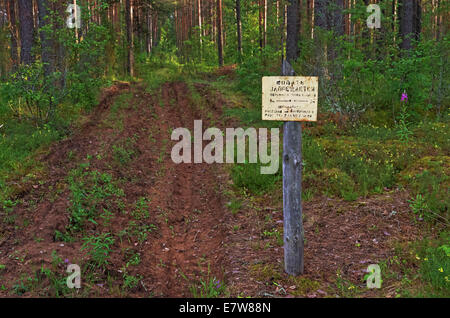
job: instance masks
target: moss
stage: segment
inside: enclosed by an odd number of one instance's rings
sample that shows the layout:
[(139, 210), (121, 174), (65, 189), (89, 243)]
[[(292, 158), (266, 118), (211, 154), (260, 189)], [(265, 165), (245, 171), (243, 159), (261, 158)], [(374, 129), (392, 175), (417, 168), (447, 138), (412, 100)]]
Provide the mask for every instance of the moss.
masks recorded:
[(417, 200), (421, 199), (422, 203), (421, 208), (426, 212), (425, 216), (429, 215), (429, 219), (434, 219), (439, 218), (448, 219), (448, 213), (450, 202), (449, 197), (450, 182), (449, 178), (450, 166), (450, 157), (446, 156), (425, 156), (415, 162), (399, 174), (399, 182), (409, 189)]
[(448, 192), (450, 184), (449, 180), (450, 166), (450, 156), (425, 156), (415, 162), (406, 169), (403, 170), (399, 175), (399, 182), (413, 190), (413, 192), (418, 193), (427, 192), (435, 190), (439, 190), (439, 192)]
[(416, 176), (426, 170), (433, 174), (438, 175), (443, 173), (448, 176), (450, 172), (450, 156), (426, 156), (421, 158), (415, 162), (406, 169), (400, 173), (401, 179), (409, 181)]
[(325, 193), (333, 195), (340, 196), (344, 194), (353, 192), (355, 188), (355, 183), (351, 177), (346, 173), (337, 168), (330, 169), (324, 169), (318, 170), (313, 173), (306, 174), (304, 180), (305, 184), (309, 187), (313, 187), (313, 188)]
[(263, 264), (257, 263), (259, 264), (254, 264), (250, 266), (250, 275), (259, 281), (267, 282), (280, 280), (282, 277), (281, 273), (281, 269), (275, 268), (277, 267), (271, 264)]
[(296, 296), (303, 296), (311, 293), (315, 291), (320, 288), (320, 283), (318, 282), (305, 277), (295, 277), (291, 276), (290, 278), (289, 276), (289, 283), (295, 286), (295, 289), (292, 291), (290, 293)]
[(441, 149), (446, 151), (447, 155), (450, 148), (450, 133), (448, 127), (448, 123), (442, 122), (426, 122), (428, 123), (423, 123), (418, 126), (414, 131), (414, 137), (427, 143), (431, 145), (436, 149)]

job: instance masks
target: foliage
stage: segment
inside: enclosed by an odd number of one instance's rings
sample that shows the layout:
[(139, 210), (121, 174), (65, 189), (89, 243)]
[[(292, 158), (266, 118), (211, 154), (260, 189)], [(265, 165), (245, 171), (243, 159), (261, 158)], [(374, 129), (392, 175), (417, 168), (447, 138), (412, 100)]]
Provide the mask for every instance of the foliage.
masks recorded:
[(37, 62), (30, 65), (21, 65), (17, 71), (10, 76), (10, 80), (0, 85), (0, 94), (2, 98), (1, 102), (6, 104), (9, 108), (13, 116), (20, 118), (26, 118), (30, 119), (37, 124), (43, 124), (52, 119), (55, 112), (55, 108), (63, 99), (65, 94), (63, 90), (55, 84), (61, 74), (55, 73), (48, 77), (44, 77), (42, 63)]
[(448, 231), (443, 231), (440, 236), (440, 238), (434, 241), (431, 241), (419, 251), (419, 255), (415, 257), (421, 260), (419, 272), (424, 281), (432, 285), (432, 290), (426, 292), (426, 294), (432, 297), (449, 297), (450, 285), (449, 271), (450, 267), (450, 254), (449, 235)]
[(87, 237), (83, 239), (85, 242), (80, 250), (87, 250), (92, 260), (97, 266), (102, 267), (108, 264), (108, 260), (110, 252), (112, 251), (111, 248), (115, 241), (113, 237), (108, 233), (104, 233), (97, 236), (93, 236)]
[(135, 208), (132, 212), (132, 216), (137, 220), (140, 220), (145, 219), (149, 217), (149, 205), (148, 205), (150, 200), (145, 197), (141, 197), (136, 201)]
[(271, 190), (278, 180), (279, 181), (281, 178), (281, 172), (279, 171), (275, 174), (261, 174), (260, 170), (262, 165), (259, 163), (245, 163), (243, 164), (237, 164), (232, 167), (231, 174), (232, 179), (235, 186), (246, 189), (251, 193), (256, 194), (260, 194)]
[(449, 161), (448, 156), (426, 156), (413, 163), (409, 168), (401, 172), (400, 181), (406, 183), (411, 190), (414, 197), (411, 201), (411, 207), (414, 213), (428, 221), (433, 221), (449, 225), (449, 216), (448, 212), (450, 204), (449, 199)]
[(70, 201), (71, 204), (69, 208), (70, 214), (67, 230), (72, 233), (82, 231), (87, 221), (97, 225), (96, 218), (99, 214), (100, 207), (103, 205), (108, 210), (118, 209), (113, 198), (119, 198), (124, 196), (123, 190), (117, 187), (111, 175), (107, 173), (101, 173), (95, 170), (90, 172), (87, 168), (80, 168), (70, 171), (68, 178), (69, 186), (71, 192)]

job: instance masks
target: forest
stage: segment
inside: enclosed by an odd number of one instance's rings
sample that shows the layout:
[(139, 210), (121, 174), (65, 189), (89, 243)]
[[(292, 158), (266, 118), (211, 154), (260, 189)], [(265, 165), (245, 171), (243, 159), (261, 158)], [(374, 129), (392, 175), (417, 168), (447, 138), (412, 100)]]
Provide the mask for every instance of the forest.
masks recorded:
[[(450, 1), (437, 0), (0, 0), (0, 297), (279, 298), (450, 298), (450, 234), (449, 230), (450, 166), (450, 96), (449, 51)], [(289, 240), (283, 192), (284, 169), (283, 138), (288, 126), (281, 121), (262, 120), (263, 77), (287, 75), (282, 65), (288, 65), (295, 76), (318, 77), (317, 121), (295, 122), (301, 160), (294, 188), (298, 189), (299, 215), (294, 221), (301, 227), (301, 274), (288, 273), (285, 255)], [(193, 132), (197, 120), (202, 120), (203, 128), (214, 127), (221, 133), (230, 127), (280, 132), (279, 170), (272, 174), (260, 173), (267, 162), (244, 159), (234, 163), (182, 163), (173, 161), (174, 135), (181, 126)], [(379, 283), (374, 289), (370, 284), (375, 274), (371, 266), (376, 265)]]

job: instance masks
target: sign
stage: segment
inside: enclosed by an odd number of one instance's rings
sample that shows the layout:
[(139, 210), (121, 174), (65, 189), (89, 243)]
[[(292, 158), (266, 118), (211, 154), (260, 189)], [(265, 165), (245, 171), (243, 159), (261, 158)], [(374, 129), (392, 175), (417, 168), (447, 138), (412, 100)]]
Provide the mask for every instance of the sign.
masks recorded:
[(317, 121), (318, 84), (318, 77), (281, 76), (262, 77), (262, 120), (289, 121)]

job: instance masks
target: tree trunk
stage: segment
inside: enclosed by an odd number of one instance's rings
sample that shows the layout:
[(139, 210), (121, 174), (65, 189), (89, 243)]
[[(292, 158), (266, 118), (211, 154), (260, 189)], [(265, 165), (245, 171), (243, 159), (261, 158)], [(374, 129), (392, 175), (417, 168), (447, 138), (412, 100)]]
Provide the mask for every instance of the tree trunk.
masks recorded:
[(400, 45), (401, 49), (406, 50), (410, 50), (412, 47), (412, 38), (414, 34), (414, 5), (413, 0), (401, 0), (400, 3), (401, 6), (400, 11), (401, 12), (400, 17), (400, 34), (402, 39)]
[(152, 29), (151, 12), (149, 8), (147, 6), (145, 11), (146, 19), (146, 52), (148, 56), (151, 52), (152, 46)]
[(129, 76), (133, 77), (134, 75), (134, 41), (133, 36), (134, 38), (133, 25), (133, 0), (126, 0), (125, 7), (125, 18), (126, 22), (127, 40), (128, 49), (127, 52), (127, 72)]
[(201, 0), (197, 0), (197, 4), (198, 18), (199, 38), (200, 48), (200, 52), (202, 52), (202, 16), (202, 9)]
[(343, 12), (344, 8), (344, 0), (338, 0), (334, 1), (331, 8), (330, 9), (330, 16), (331, 20), (329, 24), (331, 28), (331, 30), (333, 30), (336, 35), (340, 36), (344, 35), (345, 31), (344, 16)]
[(259, 46), (262, 51), (263, 45), (263, 17), (262, 8), (262, 4), (261, 0), (259, 0), (258, 4), (259, 16), (258, 22), (259, 32)]
[(217, 0), (217, 32), (218, 50), (218, 54), (219, 66), (223, 66), (224, 61), (223, 58), (223, 49), (222, 22), (222, 0)]
[(236, 11), (237, 31), (237, 46), (239, 54), (239, 59), (241, 59), (242, 55), (242, 31), (241, 12), (241, 4), (240, 0), (236, 0)]
[(263, 47), (266, 47), (267, 43), (267, 15), (268, 11), (267, 0), (263, 0), (264, 11), (263, 12)]
[(47, 77), (54, 72), (54, 65), (53, 60), (51, 54), (52, 48), (52, 44), (51, 37), (48, 30), (43, 30), (48, 23), (49, 17), (48, 18), (49, 10), (49, 5), (48, 0), (38, 0), (39, 22), (39, 31), (41, 42), (41, 59), (43, 63), (44, 75)]
[(18, 64), (19, 59), (18, 54), (17, 30), (16, 13), (15, 4), (15, 0), (8, 0), (8, 5), (10, 21), (11, 45), (11, 52), (12, 66), (13, 70), (15, 70)]
[(419, 40), (421, 31), (421, 21), (422, 11), (421, 0), (414, 0), (414, 27), (413, 27), (415, 35), (415, 39), (418, 40)]
[(328, 1), (326, 0), (315, 0), (314, 3), (314, 25), (315, 27), (319, 27), (323, 29), (328, 29), (327, 16), (327, 9)]
[(287, 28), (286, 51), (286, 57), (289, 63), (293, 62), (297, 59), (299, 51), (298, 48), (298, 34), (299, 27), (298, 4), (298, 0), (289, 0), (289, 3), (287, 13)]
[(32, 1), (28, 0), (18, 0), (19, 10), (20, 36), (21, 41), (20, 60), (22, 64), (30, 65), (33, 61), (32, 53), (33, 39), (33, 8)]

